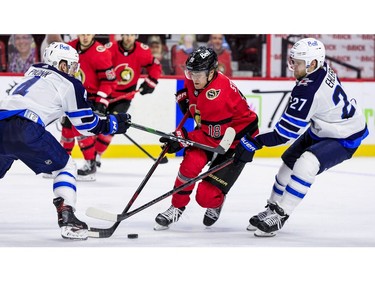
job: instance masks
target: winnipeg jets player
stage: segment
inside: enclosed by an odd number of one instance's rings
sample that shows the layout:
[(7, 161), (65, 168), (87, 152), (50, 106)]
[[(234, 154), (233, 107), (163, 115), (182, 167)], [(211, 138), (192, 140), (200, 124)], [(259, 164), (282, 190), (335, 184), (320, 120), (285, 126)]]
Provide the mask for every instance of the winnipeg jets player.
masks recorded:
[(76, 128), (83, 134), (87, 135), (123, 133), (128, 129), (131, 117), (127, 114), (110, 115), (103, 119), (99, 118), (92, 110), (86, 100), (87, 93), (81, 82), (73, 77), (79, 66), (79, 57), (75, 49), (64, 43), (53, 42), (44, 51), (44, 63), (34, 64), (29, 68), (21, 82), (13, 88), (7, 97), (0, 101), (0, 178), (3, 178), (12, 165), (14, 161), (19, 159), (37, 174), (52, 172), (56, 174), (53, 184), (53, 192), (56, 198), (52, 201), (57, 209), (59, 226), (63, 238), (85, 240), (88, 236), (88, 226), (83, 222), (77, 219), (74, 214), (76, 203), (76, 168), (72, 159), (52, 134), (45, 130), (46, 126), (65, 114)]
[(361, 110), (352, 96), (345, 91), (337, 75), (325, 62), (325, 47), (321, 42), (313, 38), (305, 38), (295, 43), (291, 50), (288, 65), (297, 80), (287, 108), (272, 132), (264, 133), (253, 138), (246, 136), (241, 139), (241, 145), (236, 148), (235, 159), (246, 159), (247, 155), (264, 146), (274, 146), (289, 142), (293, 142), (289, 148), (282, 154), (283, 163), (278, 172), (265, 210), (250, 218), (247, 230), (255, 230), (255, 236), (274, 236), (276, 231), (280, 230), (288, 218), (310, 189), (317, 175), (330, 168), (346, 160), (350, 159), (368, 133), (366, 122)]

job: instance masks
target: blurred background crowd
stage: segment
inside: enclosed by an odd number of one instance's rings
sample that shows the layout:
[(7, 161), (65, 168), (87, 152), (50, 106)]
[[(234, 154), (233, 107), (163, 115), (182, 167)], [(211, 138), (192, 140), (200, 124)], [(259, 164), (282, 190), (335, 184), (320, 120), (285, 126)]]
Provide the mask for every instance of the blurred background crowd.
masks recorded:
[[(304, 37), (314, 37), (320, 40), (326, 45), (327, 59), (342, 78), (375, 79), (375, 47), (375, 36), (359, 34), (355, 35), (335, 34), (330, 35), (312, 34), (282, 34), (276, 35), (254, 34), (139, 34), (137, 40), (149, 46), (154, 56), (158, 58), (163, 68), (163, 75), (183, 75), (185, 60), (195, 47), (204, 45), (212, 47), (217, 53), (219, 58), (219, 70), (230, 77), (264, 77), (268, 78), (291, 77), (286, 66), (286, 55), (288, 50), (294, 42)], [(0, 38), (0, 72), (24, 73), (31, 64), (41, 60), (43, 51), (47, 44), (57, 39), (67, 42), (76, 38), (74, 34), (2, 34)], [(95, 39), (104, 45), (107, 43), (121, 38), (120, 34), (96, 34)]]

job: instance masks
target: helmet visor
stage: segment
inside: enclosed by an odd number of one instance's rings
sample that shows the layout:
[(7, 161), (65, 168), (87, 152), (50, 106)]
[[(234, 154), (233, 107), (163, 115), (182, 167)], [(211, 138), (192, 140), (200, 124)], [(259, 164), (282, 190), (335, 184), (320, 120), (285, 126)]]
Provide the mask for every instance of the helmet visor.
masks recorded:
[(185, 75), (187, 79), (192, 80), (199, 80), (207, 77), (208, 75), (208, 71), (197, 71), (185, 70)]

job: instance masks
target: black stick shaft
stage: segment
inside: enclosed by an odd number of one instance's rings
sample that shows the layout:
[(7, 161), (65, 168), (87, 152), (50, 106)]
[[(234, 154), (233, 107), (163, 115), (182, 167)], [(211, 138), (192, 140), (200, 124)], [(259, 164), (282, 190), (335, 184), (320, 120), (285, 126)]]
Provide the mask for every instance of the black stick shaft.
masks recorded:
[(221, 147), (213, 147), (195, 142), (190, 140), (178, 137), (172, 134), (168, 134), (164, 132), (151, 128), (131, 122), (130, 125), (131, 127), (144, 131), (164, 137), (168, 138), (168, 139), (180, 142), (189, 146), (192, 146), (205, 150), (218, 153), (223, 155), (226, 151)]
[[(139, 186), (126, 206), (122, 213), (122, 214), (126, 214), (148, 181), (167, 152), (169, 145), (166, 145), (163, 149), (161, 153), (152, 166)], [(115, 223), (114, 222), (113, 226), (107, 229), (94, 228), (90, 228), (91, 233), (92, 232), (98, 232), (99, 238), (107, 238), (111, 236), (115, 231), (119, 225), (121, 221), (119, 221)], [(184, 124), (188, 118), (189, 114), (190, 113), (186, 113), (183, 117), (183, 118), (178, 125), (176, 129), (181, 129)]]
[(155, 161), (156, 161), (156, 158), (155, 158), (141, 146), (133, 139), (128, 135), (125, 133), (124, 132), (124, 136), (127, 138), (142, 151), (148, 156)]
[(117, 218), (118, 222), (124, 220), (145, 209), (166, 198), (182, 190), (188, 186), (195, 183), (200, 180), (206, 177), (215, 172), (216, 172), (233, 163), (234, 158), (230, 158), (225, 161), (211, 168), (207, 171), (196, 177), (188, 181), (182, 185), (169, 191), (147, 203), (130, 212), (126, 213), (123, 212), (123, 213), (117, 216)]

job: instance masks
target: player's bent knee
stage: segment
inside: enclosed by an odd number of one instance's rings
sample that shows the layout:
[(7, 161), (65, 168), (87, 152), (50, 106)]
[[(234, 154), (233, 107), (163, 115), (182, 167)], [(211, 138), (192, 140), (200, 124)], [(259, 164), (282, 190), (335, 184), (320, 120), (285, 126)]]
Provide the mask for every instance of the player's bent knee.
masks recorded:
[(314, 181), (315, 177), (318, 173), (320, 168), (320, 163), (316, 156), (312, 153), (309, 151), (305, 151), (301, 156), (296, 162), (294, 166), (293, 173), (296, 176), (302, 179), (311, 183)]
[(222, 204), (224, 200), (224, 195), (222, 191), (217, 187), (207, 182), (203, 181), (198, 185), (198, 186), (196, 194), (196, 201), (201, 207), (206, 208), (217, 208), (222, 205)]

